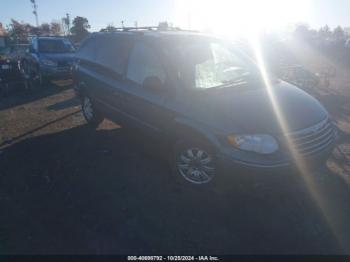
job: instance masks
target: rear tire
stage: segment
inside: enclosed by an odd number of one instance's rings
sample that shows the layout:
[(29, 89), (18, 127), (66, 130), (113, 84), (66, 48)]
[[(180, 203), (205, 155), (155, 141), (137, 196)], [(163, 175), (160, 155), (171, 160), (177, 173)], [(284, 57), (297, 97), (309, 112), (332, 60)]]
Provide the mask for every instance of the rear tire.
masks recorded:
[(101, 124), (104, 119), (101, 114), (97, 111), (90, 97), (86, 96), (82, 96), (81, 102), (82, 104), (82, 110), (84, 117), (87, 122), (91, 127), (96, 128)]

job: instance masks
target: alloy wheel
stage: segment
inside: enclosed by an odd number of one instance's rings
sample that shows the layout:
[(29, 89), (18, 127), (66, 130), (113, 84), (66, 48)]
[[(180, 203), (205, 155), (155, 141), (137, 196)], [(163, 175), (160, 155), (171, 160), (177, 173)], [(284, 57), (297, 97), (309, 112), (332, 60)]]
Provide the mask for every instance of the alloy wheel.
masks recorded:
[(196, 148), (189, 148), (180, 154), (177, 159), (177, 168), (180, 174), (188, 181), (195, 184), (205, 184), (210, 182), (214, 178), (216, 171), (213, 158), (209, 153), (204, 150)]

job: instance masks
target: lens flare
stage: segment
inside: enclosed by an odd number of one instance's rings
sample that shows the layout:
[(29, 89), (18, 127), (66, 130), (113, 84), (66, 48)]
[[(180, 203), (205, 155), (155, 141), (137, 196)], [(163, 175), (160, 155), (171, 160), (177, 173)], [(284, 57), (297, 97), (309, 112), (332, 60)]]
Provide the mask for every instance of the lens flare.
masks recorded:
[[(294, 161), (299, 172), (298, 172), (303, 182), (306, 186), (315, 203), (323, 216), (335, 238), (341, 247), (346, 248), (347, 237), (341, 229), (340, 226), (339, 219), (335, 213), (334, 215), (333, 209), (327, 197), (327, 195), (317, 184), (305, 161), (296, 148), (293, 142), (286, 136), (288, 146)], [(284, 134), (288, 134), (290, 130), (288, 123), (282, 112), (281, 107), (275, 93), (270, 79), (267, 70), (259, 40), (257, 35), (251, 35), (250, 40), (251, 44), (255, 53), (257, 64), (268, 93), (270, 101), (272, 105), (276, 119), (277, 119), (281, 129)]]
[(297, 0), (291, 1), (269, 0), (215, 0), (178, 0), (176, 7), (176, 19), (175, 23), (181, 27), (201, 30), (205, 30), (230, 37), (240, 36), (244, 37), (253, 32), (260, 32), (268, 30), (276, 30), (298, 22), (304, 21), (308, 18), (311, 0)]

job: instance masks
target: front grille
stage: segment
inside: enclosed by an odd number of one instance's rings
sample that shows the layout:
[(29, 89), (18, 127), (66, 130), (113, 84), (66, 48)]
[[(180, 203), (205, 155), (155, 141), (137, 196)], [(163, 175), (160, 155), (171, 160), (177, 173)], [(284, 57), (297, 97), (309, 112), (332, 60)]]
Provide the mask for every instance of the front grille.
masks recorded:
[(287, 151), (292, 152), (290, 148), (289, 143), (293, 143), (292, 144), (294, 148), (300, 156), (305, 156), (315, 154), (327, 148), (331, 144), (333, 143), (336, 137), (336, 130), (332, 122), (327, 118), (327, 119), (316, 125), (306, 129), (300, 131), (294, 132), (288, 134), (283, 138), (284, 142), (284, 146), (286, 147)]
[(69, 69), (71, 65), (71, 63), (66, 61), (59, 61), (57, 64), (58, 68), (63, 69)]

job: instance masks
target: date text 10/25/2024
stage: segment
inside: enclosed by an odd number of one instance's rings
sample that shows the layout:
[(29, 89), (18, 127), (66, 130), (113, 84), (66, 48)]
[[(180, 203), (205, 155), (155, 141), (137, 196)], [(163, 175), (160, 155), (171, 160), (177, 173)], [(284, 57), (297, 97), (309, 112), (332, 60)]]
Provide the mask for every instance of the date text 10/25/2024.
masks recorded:
[(218, 257), (214, 256), (129, 256), (127, 257), (128, 261), (220, 261), (220, 259)]

